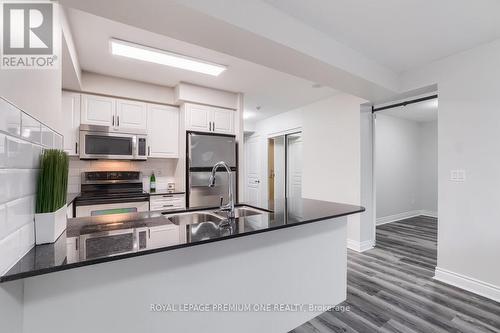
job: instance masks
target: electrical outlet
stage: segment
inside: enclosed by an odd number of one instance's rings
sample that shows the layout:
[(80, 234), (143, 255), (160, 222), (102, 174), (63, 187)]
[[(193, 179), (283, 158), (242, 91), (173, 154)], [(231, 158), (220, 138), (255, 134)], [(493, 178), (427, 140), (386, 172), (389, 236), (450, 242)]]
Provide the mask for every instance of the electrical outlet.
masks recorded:
[(463, 169), (455, 169), (450, 171), (450, 180), (456, 182), (465, 182), (466, 180), (466, 171)]

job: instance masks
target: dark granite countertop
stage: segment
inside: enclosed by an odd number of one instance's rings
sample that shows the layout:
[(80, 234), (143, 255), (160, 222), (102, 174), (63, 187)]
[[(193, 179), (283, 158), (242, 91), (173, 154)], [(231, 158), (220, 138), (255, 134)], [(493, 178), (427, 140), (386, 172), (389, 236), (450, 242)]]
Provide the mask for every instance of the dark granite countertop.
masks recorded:
[[(292, 227), (362, 212), (364, 207), (300, 198), (295, 199), (290, 198), (282, 202), (276, 204), (273, 211), (264, 210), (250, 205), (238, 204), (237, 207), (261, 210), (258, 214), (243, 216), (235, 219), (225, 226), (218, 222), (211, 221), (195, 223), (184, 223), (168, 219), (172, 216), (195, 211), (211, 213), (218, 208), (211, 207), (163, 212), (149, 212), (129, 214), (117, 214), (113, 215), (68, 219), (68, 225), (66, 230), (55, 243), (35, 246), (4, 275), (0, 277), (0, 282), (10, 281), (43, 274), (132, 257), (139, 256), (207, 243), (214, 242)], [(145, 248), (127, 253), (99, 256), (101, 250), (108, 251), (108, 247), (117, 248), (123, 240), (111, 239), (98, 245), (97, 254), (90, 258), (82, 250), (80, 244), (83, 238), (90, 236), (100, 236), (102, 232), (107, 233), (125, 233), (133, 231), (147, 231), (143, 236), (149, 234), (149, 240), (156, 227), (166, 229), (178, 236), (178, 241), (172, 241), (172, 237), (168, 237), (163, 244), (162, 234), (155, 241), (154, 247), (148, 243)], [(94, 245), (93, 252), (97, 250)]]

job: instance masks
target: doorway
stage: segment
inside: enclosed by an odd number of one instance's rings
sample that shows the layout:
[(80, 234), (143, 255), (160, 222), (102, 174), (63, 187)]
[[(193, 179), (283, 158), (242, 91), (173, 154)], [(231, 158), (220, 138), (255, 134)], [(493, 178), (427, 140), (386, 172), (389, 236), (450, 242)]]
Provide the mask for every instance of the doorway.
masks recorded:
[(267, 148), (268, 154), (267, 176), (268, 180), (268, 188), (269, 208), (275, 211), (279, 211), (284, 202), (284, 198), (288, 198), (288, 205), (294, 205), (294, 198), (301, 198), (302, 192), (302, 132), (294, 132), (287, 134), (281, 135), (268, 138)]
[[(373, 161), (374, 173), (374, 198), (376, 217), (376, 243), (383, 246), (390, 242), (396, 242), (403, 246), (408, 246), (408, 239), (401, 237), (396, 239), (390, 236), (393, 229), (417, 232), (427, 240), (429, 248), (424, 248), (434, 255), (437, 247), (438, 174), (438, 98), (437, 94), (423, 97), (418, 97), (401, 102), (373, 108), (373, 118), (374, 138), (373, 143), (374, 157)], [(431, 264), (435, 258), (427, 258)]]

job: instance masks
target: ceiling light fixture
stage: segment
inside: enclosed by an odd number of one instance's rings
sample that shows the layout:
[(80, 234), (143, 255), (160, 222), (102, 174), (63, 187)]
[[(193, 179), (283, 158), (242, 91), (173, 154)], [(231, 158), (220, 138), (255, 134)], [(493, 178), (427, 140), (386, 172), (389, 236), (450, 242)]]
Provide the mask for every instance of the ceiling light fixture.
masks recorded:
[(197, 72), (210, 75), (217, 76), (227, 69), (226, 66), (208, 62), (198, 59), (170, 52), (132, 43), (116, 39), (110, 39), (111, 53), (114, 55), (126, 57), (134, 59), (158, 64)]

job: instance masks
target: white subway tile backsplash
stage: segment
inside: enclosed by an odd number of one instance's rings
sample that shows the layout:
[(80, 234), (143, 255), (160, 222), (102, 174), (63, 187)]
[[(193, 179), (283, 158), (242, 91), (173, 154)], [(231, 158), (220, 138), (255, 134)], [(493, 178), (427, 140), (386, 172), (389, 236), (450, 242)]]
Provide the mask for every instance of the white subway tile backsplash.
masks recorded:
[(21, 117), (21, 136), (26, 140), (40, 144), (41, 142), (41, 124), (37, 120), (32, 117), (28, 115), (23, 113)]
[(7, 165), (7, 137), (5, 134), (1, 133), (0, 134), (0, 168), (5, 168)]
[[(148, 178), (154, 170), (156, 176), (165, 177), (170, 182), (176, 182), (175, 173), (177, 165), (177, 161), (172, 159), (149, 159), (143, 162), (125, 161), (108, 161), (104, 160), (90, 161), (80, 160), (76, 157), (71, 157), (69, 167), (68, 193), (76, 193), (80, 192), (81, 174), (82, 172), (91, 171), (141, 171), (144, 178)], [(143, 182), (146, 189), (147, 188), (147, 184)]]
[(2, 275), (19, 259), (20, 253), (20, 233), (18, 229), (16, 232), (12, 233), (0, 241), (0, 274)]
[(54, 135), (54, 143), (53, 148), (56, 149), (63, 149), (63, 136), (56, 133)]
[(0, 241), (8, 235), (7, 230), (7, 223), (6, 206), (7, 205), (4, 204), (0, 205)]
[(12, 168), (33, 168), (33, 144), (10, 136), (7, 136), (7, 167)]
[(18, 110), (11, 104), (7, 102), (0, 98), (0, 130), (14, 135), (20, 135), (21, 129), (21, 112)]
[(43, 145), (49, 148), (53, 148), (54, 146), (54, 137), (55, 133), (47, 127), (43, 125), (42, 126), (42, 139), (41, 137), (42, 145)]
[(35, 242), (34, 217), (39, 163), (41, 154), (43, 150), (42, 143), (48, 148), (62, 148), (62, 137), (30, 116), (22, 112), (9, 103), (0, 98), (0, 183), (2, 187), (0, 194), (0, 276), (4, 273), (26, 253), (33, 247)]
[(80, 184), (68, 184), (68, 193), (80, 193), (81, 191), (81, 189)]
[(43, 150), (41, 146), (36, 145), (32, 145), (32, 155), (31, 168), (36, 169), (38, 169), (40, 164), (40, 157), (42, 153)]
[(11, 177), (9, 171), (10, 170), (4, 170), (0, 169), (0, 184), (2, 184), (2, 189), (0, 192), (0, 204), (4, 203), (8, 201), (9, 201), (10, 196), (11, 188), (13, 185), (13, 183), (8, 181)]
[(34, 243), (35, 243), (35, 237), (34, 222), (31, 223), (26, 225), (22, 227), (19, 231), (19, 252), (20, 250), (19, 256), (23, 256), (25, 254), (32, 248)]
[(12, 201), (6, 204), (7, 212), (7, 221), (6, 223), (8, 232), (13, 232), (28, 224), (33, 223), (34, 219), (34, 196), (29, 196)]

